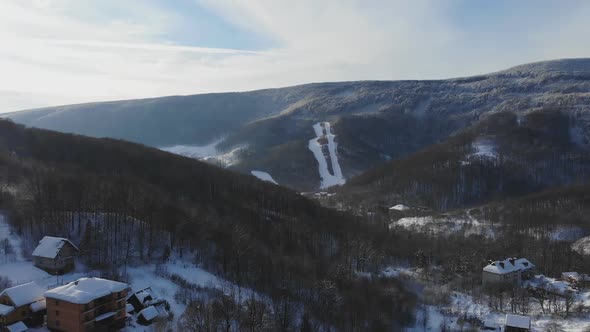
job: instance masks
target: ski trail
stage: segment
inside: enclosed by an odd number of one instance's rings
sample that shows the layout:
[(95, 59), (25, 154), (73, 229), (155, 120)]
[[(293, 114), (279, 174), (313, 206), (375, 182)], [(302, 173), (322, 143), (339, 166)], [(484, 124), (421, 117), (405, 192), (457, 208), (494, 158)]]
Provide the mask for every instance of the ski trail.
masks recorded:
[[(331, 131), (331, 127), (329, 122), (321, 122), (313, 125), (316, 136), (317, 137), (310, 140), (308, 146), (310, 151), (311, 151), (318, 162), (318, 170), (320, 174), (321, 180), (320, 188), (324, 189), (336, 185), (341, 185), (345, 183), (341, 168), (338, 161), (337, 153), (337, 144), (335, 141), (335, 136)], [(332, 167), (332, 173), (329, 169), (327, 160), (322, 149), (323, 145), (319, 141), (324, 137), (328, 143), (323, 144), (327, 145), (327, 149)]]

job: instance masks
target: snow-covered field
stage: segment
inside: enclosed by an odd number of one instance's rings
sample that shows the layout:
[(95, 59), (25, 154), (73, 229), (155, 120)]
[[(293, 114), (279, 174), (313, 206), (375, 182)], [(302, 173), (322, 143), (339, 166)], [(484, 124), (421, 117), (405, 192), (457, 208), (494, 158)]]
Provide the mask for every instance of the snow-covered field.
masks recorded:
[[(310, 140), (309, 141), (308, 147), (318, 162), (318, 168), (321, 179), (320, 187), (322, 189), (337, 185), (342, 185), (346, 182), (343, 176), (341, 168), (338, 161), (337, 150), (337, 144), (335, 141), (335, 136), (331, 131), (331, 127), (329, 122), (322, 122), (312, 125), (317, 137)], [(327, 147), (329, 156), (325, 156), (322, 147), (327, 144)], [(329, 170), (327, 157), (328, 158), (332, 167), (332, 171)], [(325, 144), (321, 142), (325, 140)]]
[(465, 236), (476, 235), (482, 235), (489, 238), (494, 238), (496, 235), (496, 231), (492, 225), (476, 219), (469, 215), (464, 217), (450, 216), (443, 216), (435, 217), (431, 216), (409, 217), (402, 218), (389, 224), (389, 229), (393, 230), (398, 227), (421, 233), (430, 233), (444, 236), (460, 232), (464, 232)]
[(273, 183), (274, 184), (278, 184), (272, 177), (269, 173), (261, 171), (252, 170), (251, 173), (254, 176), (260, 179), (261, 180)]
[(239, 154), (248, 146), (238, 146), (229, 151), (224, 153), (216, 147), (226, 138), (220, 138), (206, 145), (199, 146), (189, 145), (180, 145), (161, 147), (159, 149), (164, 151), (188, 157), (205, 161), (212, 164), (218, 165), (222, 167), (228, 167), (233, 165), (239, 161)]

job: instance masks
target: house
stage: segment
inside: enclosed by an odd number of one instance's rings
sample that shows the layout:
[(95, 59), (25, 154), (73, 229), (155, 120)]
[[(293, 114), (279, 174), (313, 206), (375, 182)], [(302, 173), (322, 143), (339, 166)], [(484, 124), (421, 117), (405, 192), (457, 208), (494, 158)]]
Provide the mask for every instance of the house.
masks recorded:
[(500, 331), (500, 327), (498, 323), (493, 319), (486, 319), (484, 322), (483, 330), (486, 331)]
[(505, 322), (505, 327), (504, 332), (512, 332), (531, 331), (531, 321), (530, 317), (517, 315), (507, 314)]
[(144, 325), (149, 325), (154, 322), (168, 317), (166, 310), (164, 309), (162, 305), (151, 305), (142, 310), (138, 313), (137, 320), (139, 324)]
[(47, 304), (47, 327), (52, 330), (58, 331), (79, 332), (77, 331), (115, 330), (124, 327), (126, 316), (126, 298), (128, 290), (128, 284), (99, 278), (82, 278), (68, 284), (50, 290), (45, 293)]
[(20, 321), (27, 321), (31, 323), (38, 323), (43, 321), (44, 309), (45, 311), (44, 304), (43, 289), (39, 287), (36, 283), (32, 282), (5, 289), (5, 290), (0, 293), (0, 326), (8, 326)]
[(163, 302), (163, 300), (159, 300), (154, 294), (151, 288), (147, 287), (138, 291), (134, 293), (127, 299), (127, 303), (131, 304), (133, 307), (135, 312), (139, 312), (147, 307), (151, 305), (156, 304)]
[(508, 258), (501, 261), (495, 261), (491, 262), (483, 268), (482, 275), (482, 281), (484, 286), (507, 286), (515, 284), (518, 284), (523, 280), (531, 279), (534, 275), (534, 271), (535, 265), (526, 259), (524, 258), (516, 259), (518, 258)]
[(51, 274), (61, 275), (70, 271), (75, 267), (74, 258), (77, 253), (79, 253), (79, 249), (70, 241), (64, 238), (46, 236), (40, 240), (38, 245), (32, 253), (34, 265), (39, 268), (46, 271)]

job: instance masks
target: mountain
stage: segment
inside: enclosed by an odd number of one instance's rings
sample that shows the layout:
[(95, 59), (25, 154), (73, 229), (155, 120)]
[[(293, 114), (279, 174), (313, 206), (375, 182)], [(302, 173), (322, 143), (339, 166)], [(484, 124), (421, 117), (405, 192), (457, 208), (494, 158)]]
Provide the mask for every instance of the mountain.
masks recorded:
[[(98, 137), (120, 138), (206, 159), (213, 163), (249, 174), (253, 171), (267, 172), (278, 183), (303, 191), (316, 190), (330, 183), (341, 183), (390, 160), (402, 158), (433, 144), (442, 142), (491, 114), (506, 111), (521, 114), (542, 109), (558, 109), (577, 122), (577, 138), (586, 144), (590, 141), (590, 114), (587, 106), (590, 100), (590, 59), (564, 59), (523, 65), (499, 72), (471, 77), (442, 80), (410, 81), (370, 81), (311, 84), (286, 88), (237, 93), (208, 94), (64, 106), (17, 112), (5, 115), (17, 122), (31, 126)], [(318, 137), (314, 126), (323, 122), (329, 123), (331, 130)], [(334, 177), (339, 167), (344, 179), (325, 181)], [(320, 150), (314, 152), (316, 144)], [(328, 137), (333, 138), (330, 146)]]

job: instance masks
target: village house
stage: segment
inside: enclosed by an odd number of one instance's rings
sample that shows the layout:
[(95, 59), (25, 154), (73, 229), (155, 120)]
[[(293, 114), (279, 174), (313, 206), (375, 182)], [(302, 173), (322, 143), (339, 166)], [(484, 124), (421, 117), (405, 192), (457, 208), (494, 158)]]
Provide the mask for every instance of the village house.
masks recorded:
[(159, 320), (165, 319), (168, 315), (165, 309), (162, 305), (153, 305), (147, 307), (139, 312), (137, 316), (137, 320), (139, 324), (144, 325), (149, 325)]
[(139, 312), (149, 306), (158, 302), (157, 297), (153, 293), (150, 287), (148, 287), (138, 291), (134, 293), (127, 299), (127, 303), (131, 304), (133, 307), (135, 312)]
[(32, 282), (5, 289), (0, 294), (0, 326), (6, 327), (20, 321), (25, 321), (31, 324), (42, 323), (45, 310), (45, 300), (43, 296), (43, 289), (39, 287), (36, 283)]
[(0, 331), (5, 332), (24, 332), (29, 330), (28, 326), (24, 323), (21, 321), (18, 322), (10, 325), (9, 325), (0, 330)]
[(79, 250), (72, 242), (64, 238), (46, 236), (40, 240), (38, 245), (32, 253), (34, 265), (39, 268), (51, 274), (55, 274), (60, 275), (68, 272), (74, 269), (75, 265), (74, 259)]
[(505, 321), (505, 327), (504, 332), (514, 332), (531, 331), (531, 321), (530, 317), (517, 315), (507, 314)]
[(128, 290), (128, 284), (99, 278), (82, 278), (78, 280), (45, 292), (45, 296), (47, 300), (47, 327), (52, 330), (74, 332), (114, 330), (124, 327), (126, 316), (126, 298)]
[(515, 284), (519, 284), (522, 280), (530, 279), (534, 274), (534, 270), (535, 266), (531, 262), (524, 258), (516, 259), (518, 258), (509, 258), (504, 260), (491, 262), (483, 268), (482, 275), (482, 281), (484, 286), (507, 286)]

